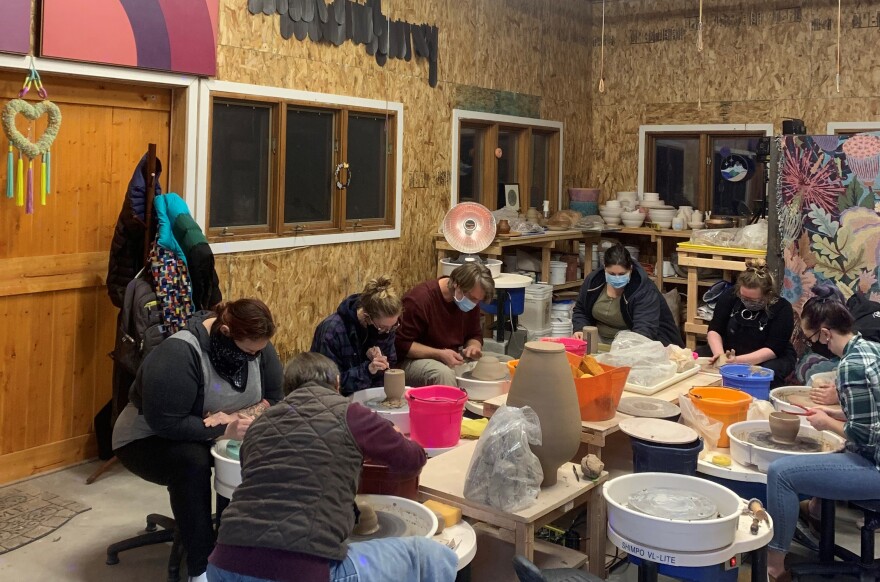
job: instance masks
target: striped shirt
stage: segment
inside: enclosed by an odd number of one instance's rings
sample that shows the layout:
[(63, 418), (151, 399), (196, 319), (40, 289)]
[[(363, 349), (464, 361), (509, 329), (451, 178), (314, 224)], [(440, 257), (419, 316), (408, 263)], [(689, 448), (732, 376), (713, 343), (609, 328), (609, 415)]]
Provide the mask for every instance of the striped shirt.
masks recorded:
[(847, 437), (847, 450), (858, 453), (875, 463), (876, 467), (880, 470), (880, 344), (866, 340), (858, 333), (846, 346), (838, 368), (838, 394), (846, 419), (844, 430)]

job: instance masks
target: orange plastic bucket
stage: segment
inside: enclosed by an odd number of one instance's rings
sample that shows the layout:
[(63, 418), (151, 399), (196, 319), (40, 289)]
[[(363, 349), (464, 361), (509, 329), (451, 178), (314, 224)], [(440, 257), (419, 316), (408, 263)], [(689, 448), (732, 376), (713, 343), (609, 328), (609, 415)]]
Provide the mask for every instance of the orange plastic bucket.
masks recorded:
[(689, 391), (688, 396), (696, 408), (700, 410), (710, 418), (722, 422), (721, 434), (717, 446), (721, 448), (728, 448), (730, 445), (726, 430), (728, 426), (734, 423), (746, 420), (752, 396), (745, 392), (737, 389), (722, 387), (694, 387)]
[[(604, 421), (614, 418), (616, 410), (622, 396), (630, 369), (629, 367), (613, 367), (601, 364), (600, 365), (606, 372), (589, 378), (574, 378), (575, 387), (577, 394), (582, 421)], [(565, 352), (571, 366), (577, 367), (583, 358), (569, 352)], [(515, 374), (518, 360), (512, 360), (507, 363), (512, 379)]]

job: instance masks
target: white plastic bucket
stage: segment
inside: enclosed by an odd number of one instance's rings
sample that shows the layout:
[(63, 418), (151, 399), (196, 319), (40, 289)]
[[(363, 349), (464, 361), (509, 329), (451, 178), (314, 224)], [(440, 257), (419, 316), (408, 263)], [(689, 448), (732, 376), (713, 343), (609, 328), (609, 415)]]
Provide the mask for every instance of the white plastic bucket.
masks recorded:
[(556, 285), (566, 283), (566, 277), (567, 263), (560, 261), (550, 261), (550, 285)]

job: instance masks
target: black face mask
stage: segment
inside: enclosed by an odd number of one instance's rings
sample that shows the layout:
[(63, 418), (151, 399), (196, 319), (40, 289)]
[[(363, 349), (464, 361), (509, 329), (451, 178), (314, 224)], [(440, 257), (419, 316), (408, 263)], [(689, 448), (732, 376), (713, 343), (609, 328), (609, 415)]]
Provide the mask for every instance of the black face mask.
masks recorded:
[(247, 386), (248, 363), (255, 360), (260, 354), (249, 354), (238, 347), (233, 339), (221, 333), (211, 333), (210, 338), (211, 349), (210, 354), (210, 360), (215, 370), (237, 390), (241, 391)]

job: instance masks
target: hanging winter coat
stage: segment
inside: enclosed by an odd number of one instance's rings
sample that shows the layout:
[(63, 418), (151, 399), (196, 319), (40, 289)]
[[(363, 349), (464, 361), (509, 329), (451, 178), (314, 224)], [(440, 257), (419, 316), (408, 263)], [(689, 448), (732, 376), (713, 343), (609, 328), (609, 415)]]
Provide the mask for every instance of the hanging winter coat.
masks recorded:
[[(128, 284), (144, 266), (144, 241), (146, 226), (145, 216), (146, 202), (146, 175), (147, 155), (145, 154), (136, 168), (129, 183), (124, 202), (118, 218), (111, 244), (107, 278), (108, 294), (113, 304), (118, 308), (123, 308), (125, 291)], [(162, 164), (157, 158), (156, 167), (155, 196), (161, 195), (160, 179)]]

